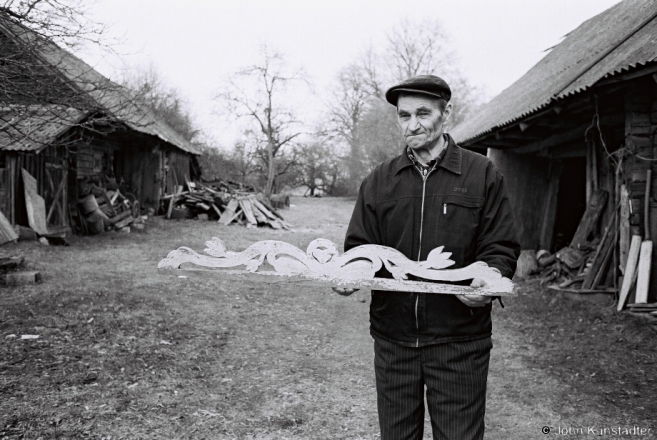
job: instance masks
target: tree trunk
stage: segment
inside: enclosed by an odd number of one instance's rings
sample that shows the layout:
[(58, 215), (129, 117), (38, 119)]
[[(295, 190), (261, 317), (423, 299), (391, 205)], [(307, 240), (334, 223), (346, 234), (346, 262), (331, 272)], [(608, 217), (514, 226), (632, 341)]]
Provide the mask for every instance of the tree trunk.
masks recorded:
[(267, 180), (265, 190), (265, 195), (268, 199), (272, 195), (273, 191), (273, 187), (276, 170), (273, 149), (272, 141), (269, 139), (267, 148), (268, 158), (268, 169)]

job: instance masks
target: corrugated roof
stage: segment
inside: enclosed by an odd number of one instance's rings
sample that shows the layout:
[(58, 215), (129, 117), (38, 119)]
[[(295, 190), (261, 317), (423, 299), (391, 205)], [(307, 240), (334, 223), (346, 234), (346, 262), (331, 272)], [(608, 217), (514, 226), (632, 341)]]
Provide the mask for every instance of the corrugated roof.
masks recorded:
[(657, 60), (657, 0), (625, 0), (587, 21), (570, 33), (541, 60), (517, 81), (494, 98), (477, 112), (451, 131), (452, 136), (459, 142), (465, 142), (504, 126), (545, 107), (556, 100), (584, 91), (602, 79)]
[[(8, 20), (4, 20), (5, 29), (12, 33), (15, 38), (23, 39), (38, 51), (40, 56), (80, 89), (85, 92), (105, 111), (134, 130), (155, 136), (164, 141), (184, 151), (194, 154), (201, 154), (198, 150), (152, 111), (148, 106), (136, 99), (129, 90), (109, 80), (83, 61), (52, 42), (43, 40), (32, 32)], [(36, 39), (40, 39), (39, 44), (32, 44)]]
[(13, 106), (6, 108), (0, 108), (0, 150), (31, 151), (39, 151), (67, 130), (81, 121), (86, 115), (79, 110), (52, 105), (32, 105), (28, 106)]

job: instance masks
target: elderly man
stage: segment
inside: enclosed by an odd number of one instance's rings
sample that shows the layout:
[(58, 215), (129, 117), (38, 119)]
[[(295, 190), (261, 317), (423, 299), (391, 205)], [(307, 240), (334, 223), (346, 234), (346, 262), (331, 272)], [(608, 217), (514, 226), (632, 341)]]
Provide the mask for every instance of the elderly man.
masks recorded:
[[(514, 230), (512, 217), (501, 174), (486, 157), (460, 148), (444, 130), (452, 109), (450, 86), (438, 76), (424, 75), (411, 78), (392, 87), (386, 93), (386, 100), (397, 108), (398, 120), (406, 147), (400, 155), (379, 165), (362, 183), (345, 239), (345, 251), (362, 244), (379, 244), (397, 249), (410, 259), (425, 260), (431, 250), (443, 244), (455, 262), (454, 268), (466, 266), (476, 261), (483, 261), (509, 278), (513, 275), (520, 250)], [(421, 439), (423, 435), (425, 388), (434, 439), (483, 439), (486, 389), (491, 343), (491, 297), (476, 295), (447, 295), (373, 290), (370, 312), (371, 334), (374, 339), (376, 386), (381, 439), (386, 440)], [(345, 295), (353, 294), (353, 289), (335, 288), (338, 293)], [(470, 285), (482, 288), (483, 281), (474, 279)]]

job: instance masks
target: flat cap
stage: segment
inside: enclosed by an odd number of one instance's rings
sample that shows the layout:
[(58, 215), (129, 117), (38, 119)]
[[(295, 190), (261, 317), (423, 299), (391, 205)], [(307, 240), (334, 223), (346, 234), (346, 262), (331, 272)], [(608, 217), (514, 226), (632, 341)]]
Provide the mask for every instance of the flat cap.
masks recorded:
[(444, 99), (448, 102), (451, 98), (451, 90), (448, 84), (442, 78), (432, 75), (419, 75), (403, 81), (396, 85), (388, 89), (385, 95), (387, 101), (391, 104), (396, 106), (399, 94), (403, 92), (424, 94)]

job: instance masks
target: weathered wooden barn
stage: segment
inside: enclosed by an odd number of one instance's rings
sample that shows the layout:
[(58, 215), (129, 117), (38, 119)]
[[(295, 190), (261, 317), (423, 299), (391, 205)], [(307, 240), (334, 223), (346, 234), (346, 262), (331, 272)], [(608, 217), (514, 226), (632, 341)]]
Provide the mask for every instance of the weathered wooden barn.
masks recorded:
[[(24, 82), (25, 94), (19, 89), (13, 89), (0, 98), (0, 209), (12, 224), (27, 225), (21, 170), (25, 169), (36, 179), (39, 193), (45, 199), (48, 226), (69, 226), (69, 209), (77, 204), (78, 184), (81, 180), (97, 177), (113, 178), (131, 193), (143, 207), (158, 208), (161, 196), (172, 191), (187, 178), (193, 179), (198, 168), (194, 163), (198, 150), (124, 88), (108, 80), (81, 60), (52, 42), (45, 40), (0, 14), (0, 46), (5, 52), (13, 50), (21, 57), (30, 57), (29, 62), (17, 63), (16, 74), (11, 71), (12, 58), (1, 66), (3, 77), (11, 79), (12, 74)], [(30, 65), (31, 74), (20, 77), (24, 65)], [(61, 94), (52, 94), (51, 88), (60, 88)], [(34, 93), (41, 86), (44, 93)]]
[[(451, 132), (461, 146), (487, 154), (504, 174), (523, 249), (556, 251), (571, 242), (589, 202), (603, 190), (607, 201), (594, 233), (599, 239), (607, 225), (613, 225), (615, 235), (613, 277), (619, 275), (626, 260), (630, 235), (644, 235), (643, 205), (645, 201), (647, 170), (653, 171), (650, 183), (652, 191), (649, 203), (649, 232), (657, 239), (657, 205), (654, 197), (657, 184), (657, 2), (650, 0), (625, 0), (585, 22), (571, 32), (528, 72)], [(653, 267), (651, 281), (652, 301), (657, 297), (657, 271)]]

